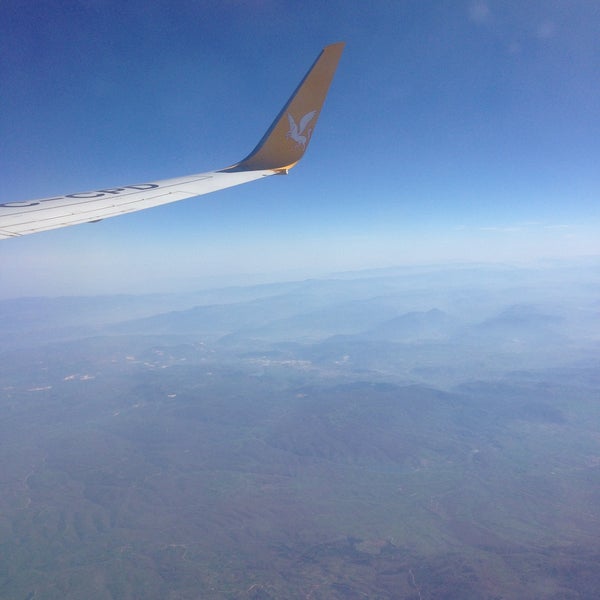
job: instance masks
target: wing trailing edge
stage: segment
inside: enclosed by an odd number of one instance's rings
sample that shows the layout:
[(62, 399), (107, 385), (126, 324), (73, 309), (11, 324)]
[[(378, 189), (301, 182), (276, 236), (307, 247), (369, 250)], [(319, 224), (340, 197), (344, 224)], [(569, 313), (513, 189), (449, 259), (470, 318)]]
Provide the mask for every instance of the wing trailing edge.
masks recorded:
[(96, 222), (107, 218), (189, 198), (234, 186), (275, 174), (287, 173), (303, 156), (308, 146), (345, 44), (341, 42), (325, 47), (304, 78), (253, 151), (239, 163), (224, 169), (177, 178), (66, 195), (30, 201), (5, 202), (0, 204), (0, 240), (81, 223)]

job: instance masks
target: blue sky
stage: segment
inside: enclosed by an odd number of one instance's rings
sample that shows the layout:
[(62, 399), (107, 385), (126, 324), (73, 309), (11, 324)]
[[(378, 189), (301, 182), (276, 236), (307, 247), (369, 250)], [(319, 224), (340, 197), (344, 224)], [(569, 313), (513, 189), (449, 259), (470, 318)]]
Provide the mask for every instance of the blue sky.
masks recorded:
[(246, 155), (256, 144), (324, 44), (345, 40), (347, 45), (309, 151), (288, 177), (278, 177), (120, 218), (0, 242), (0, 296), (166, 291), (237, 281), (257, 273), (269, 278), (315, 275), (338, 270), (445, 261), (523, 261), (600, 254), (600, 3), (588, 1), (316, 1), (234, 0), (159, 2), (85, 0), (78, 2), (1, 2), (0, 7), (0, 171), (3, 201), (28, 199), (185, 175), (227, 166)]

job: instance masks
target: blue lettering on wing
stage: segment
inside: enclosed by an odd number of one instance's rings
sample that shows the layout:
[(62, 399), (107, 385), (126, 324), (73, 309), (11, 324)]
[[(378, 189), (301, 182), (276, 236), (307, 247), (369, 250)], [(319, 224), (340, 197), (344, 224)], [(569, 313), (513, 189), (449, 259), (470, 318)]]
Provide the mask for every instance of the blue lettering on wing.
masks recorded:
[[(18, 201), (16, 202), (11, 202), (0, 204), (0, 207), (7, 207), (11, 208), (24, 207), (36, 206), (36, 205), (40, 204), (41, 201)], [(53, 200), (54, 200), (59, 198), (53, 198)]]
[(139, 191), (143, 191), (161, 187), (154, 183), (146, 183), (127, 186), (120, 188), (109, 188), (91, 192), (86, 192), (71, 194), (65, 196), (48, 198), (39, 200), (10, 202), (4, 203), (0, 203), (0, 207), (15, 208), (24, 208), (36, 206), (42, 203), (59, 200), (67, 198), (72, 199), (93, 199), (102, 197), (106, 195), (117, 195), (130, 190)]
[(81, 199), (89, 199), (96, 198), (104, 196), (104, 193), (99, 192), (93, 193), (95, 192), (84, 192), (86, 193), (82, 193), (70, 194), (65, 196), (66, 198)]

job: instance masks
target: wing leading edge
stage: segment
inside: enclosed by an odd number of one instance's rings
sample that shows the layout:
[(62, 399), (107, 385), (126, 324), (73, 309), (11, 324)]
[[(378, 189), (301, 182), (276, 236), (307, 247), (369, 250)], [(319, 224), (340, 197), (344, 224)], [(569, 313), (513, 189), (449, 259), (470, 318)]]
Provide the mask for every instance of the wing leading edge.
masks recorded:
[(256, 147), (246, 158), (232, 166), (220, 170), (183, 177), (72, 194), (22, 202), (7, 202), (0, 205), (0, 240), (77, 224), (95, 221), (205, 194), (276, 174), (286, 173), (301, 159), (309, 144), (316, 123), (345, 44), (341, 42), (324, 48), (306, 75)]

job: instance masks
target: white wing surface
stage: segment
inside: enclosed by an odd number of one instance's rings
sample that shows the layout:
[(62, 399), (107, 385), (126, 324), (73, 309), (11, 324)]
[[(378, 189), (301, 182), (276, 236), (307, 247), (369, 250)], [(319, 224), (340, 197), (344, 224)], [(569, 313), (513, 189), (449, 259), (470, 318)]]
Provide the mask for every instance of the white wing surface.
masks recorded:
[[(311, 68), (255, 149), (242, 161), (225, 169), (176, 178), (27, 201), (5, 202), (0, 204), (0, 240), (66, 226), (95, 221), (209, 193), (272, 175), (287, 173), (302, 157), (308, 145), (342, 52), (345, 43), (338, 43), (325, 47)], [(303, 131), (309, 121), (311, 126), (307, 131)], [(301, 123), (299, 132), (296, 123)], [(301, 136), (302, 143), (297, 142)]]

